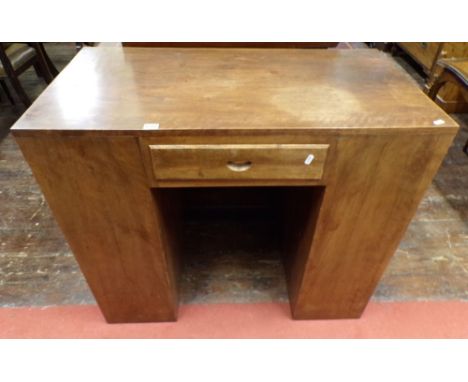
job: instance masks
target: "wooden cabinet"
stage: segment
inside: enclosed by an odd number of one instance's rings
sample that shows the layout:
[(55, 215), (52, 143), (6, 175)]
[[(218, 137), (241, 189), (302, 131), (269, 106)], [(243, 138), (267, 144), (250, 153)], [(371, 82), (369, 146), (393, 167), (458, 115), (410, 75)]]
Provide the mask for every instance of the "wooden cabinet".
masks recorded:
[[(468, 42), (401, 42), (396, 43), (417, 62), (419, 63), (424, 71), (427, 75), (427, 86), (430, 87), (434, 81), (441, 73), (441, 69), (437, 64), (438, 60), (444, 58), (457, 58), (468, 57)], [(439, 93), (437, 99), (437, 103), (446, 111), (450, 113), (463, 112), (468, 112), (468, 105), (457, 87), (452, 84), (447, 84)]]

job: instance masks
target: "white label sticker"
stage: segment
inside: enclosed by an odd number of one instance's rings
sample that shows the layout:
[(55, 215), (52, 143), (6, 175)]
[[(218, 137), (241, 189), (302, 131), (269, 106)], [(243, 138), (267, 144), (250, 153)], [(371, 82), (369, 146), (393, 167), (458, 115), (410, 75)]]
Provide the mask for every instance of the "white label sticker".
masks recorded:
[(314, 155), (313, 154), (309, 154), (305, 160), (304, 162), (306, 165), (310, 165), (314, 159)]
[(142, 129), (145, 130), (155, 130), (159, 129), (159, 123), (146, 123), (144, 124)]
[(433, 124), (438, 126), (441, 125), (445, 124), (445, 121), (442, 119), (436, 119), (438, 120), (434, 120), (433, 123)]

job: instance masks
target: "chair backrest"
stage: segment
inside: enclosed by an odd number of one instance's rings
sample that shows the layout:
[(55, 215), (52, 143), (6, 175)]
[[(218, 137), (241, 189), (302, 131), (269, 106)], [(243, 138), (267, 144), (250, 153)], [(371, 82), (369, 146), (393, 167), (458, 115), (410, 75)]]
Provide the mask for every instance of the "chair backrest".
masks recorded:
[(11, 45), (11, 43), (0, 42), (0, 77), (6, 77), (12, 74), (14, 74), (14, 70), (8, 57), (6, 53), (6, 51), (7, 47)]

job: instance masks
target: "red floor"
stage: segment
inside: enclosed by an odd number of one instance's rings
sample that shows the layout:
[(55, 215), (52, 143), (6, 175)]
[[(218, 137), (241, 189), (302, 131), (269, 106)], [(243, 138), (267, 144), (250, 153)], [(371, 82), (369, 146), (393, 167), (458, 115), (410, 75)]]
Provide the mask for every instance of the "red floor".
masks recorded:
[(0, 338), (468, 338), (468, 302), (454, 301), (434, 301), (430, 302), (370, 303), (361, 319), (353, 320), (307, 321), (295, 321), (290, 318), (289, 307), (285, 304), (266, 303), (262, 304), (228, 304), (186, 305), (180, 307), (178, 323), (122, 324), (107, 324), (96, 306), (88, 305), (62, 306), (43, 308), (0, 308)]

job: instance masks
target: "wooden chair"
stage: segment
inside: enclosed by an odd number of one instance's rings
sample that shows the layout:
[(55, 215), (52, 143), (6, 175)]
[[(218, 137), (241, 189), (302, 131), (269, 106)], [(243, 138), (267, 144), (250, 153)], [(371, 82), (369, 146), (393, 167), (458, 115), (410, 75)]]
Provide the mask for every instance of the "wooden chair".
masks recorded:
[(31, 103), (20, 82), (18, 77), (29, 68), (33, 66), (39, 76), (43, 78), (48, 83), (52, 82), (53, 77), (45, 60), (43, 47), (38, 43), (0, 43), (0, 84), (6, 93), (11, 102), (15, 103), (4, 81), (5, 78), (8, 78), (12, 86), (20, 99), (27, 108)]
[[(462, 58), (460, 59), (440, 60), (438, 63), (443, 69), (442, 73), (435, 81), (429, 90), (428, 95), (431, 99), (435, 100), (440, 89), (448, 82), (456, 84), (461, 89), (459, 90), (468, 103), (468, 58)], [(464, 146), (463, 150), (468, 156), (468, 139)]]
[(3, 79), (0, 79), (0, 87), (2, 88), (10, 102), (10, 103), (14, 105), (15, 103), (15, 102), (8, 88), (8, 87)]

